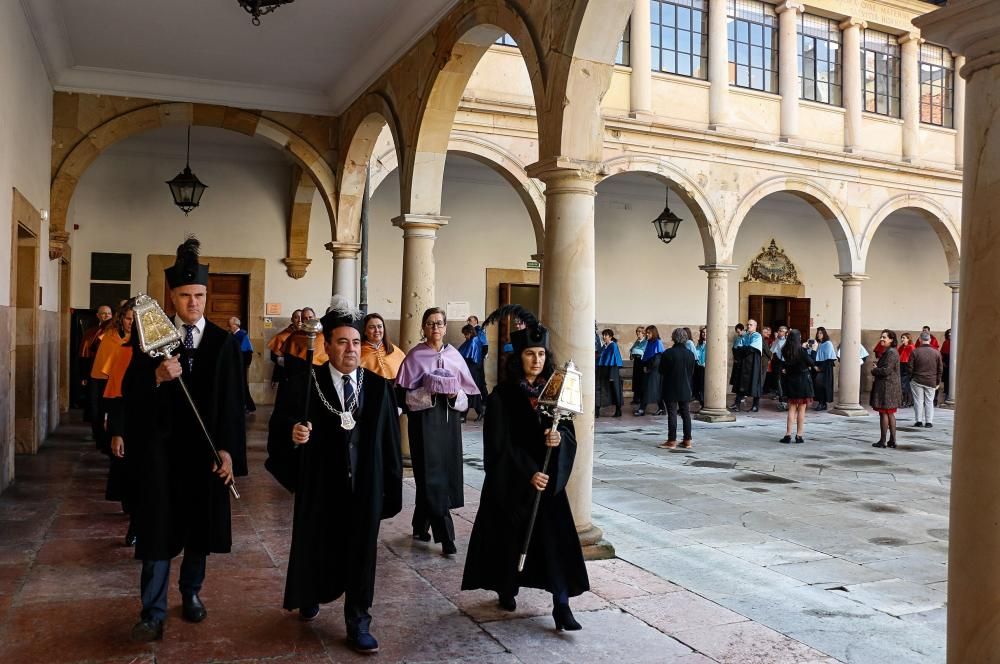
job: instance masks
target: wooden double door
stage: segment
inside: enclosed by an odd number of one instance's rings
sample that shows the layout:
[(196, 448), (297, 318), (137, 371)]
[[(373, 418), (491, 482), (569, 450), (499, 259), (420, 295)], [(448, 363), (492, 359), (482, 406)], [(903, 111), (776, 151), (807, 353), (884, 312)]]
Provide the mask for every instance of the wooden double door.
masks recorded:
[(774, 330), (784, 324), (790, 329), (797, 329), (801, 332), (803, 339), (809, 338), (811, 325), (811, 298), (804, 298), (758, 295), (749, 295), (748, 317), (758, 321), (758, 329), (767, 326)]

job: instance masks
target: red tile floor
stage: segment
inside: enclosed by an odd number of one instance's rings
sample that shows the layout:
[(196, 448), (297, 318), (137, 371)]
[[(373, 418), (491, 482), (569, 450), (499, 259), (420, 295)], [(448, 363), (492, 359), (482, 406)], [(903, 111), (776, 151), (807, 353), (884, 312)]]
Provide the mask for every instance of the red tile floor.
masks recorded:
[[(132, 644), (128, 637), (139, 611), (137, 592), (139, 567), (123, 540), (127, 523), (117, 504), (103, 501), (107, 462), (84, 438), (87, 430), (79, 423), (65, 424), (47, 441), (38, 455), (16, 457), (16, 483), (0, 496), (0, 663), (48, 662), (348, 662), (369, 659), (347, 650), (340, 603), (325, 607), (316, 622), (305, 624), (280, 608), (290, 535), (291, 498), (263, 469), (266, 411), (251, 418), (251, 474), (240, 482), (243, 499), (234, 504), (234, 553), (210, 556), (203, 597), (210, 617), (194, 626), (181, 620), (175, 583), (164, 640), (153, 644)], [(478, 492), (468, 487), (466, 508), (456, 510), (459, 556), (443, 558), (437, 546), (414, 543), (408, 535), (413, 486), (407, 479), (404, 513), (383, 524), (373, 629), (382, 646), (378, 662), (637, 662), (831, 661), (822, 654), (621, 560), (588, 563), (593, 591), (572, 601), (583, 632), (557, 634), (552, 628), (548, 595), (535, 591), (522, 592), (516, 614), (500, 611), (491, 592), (459, 592), (465, 544), (475, 515)]]

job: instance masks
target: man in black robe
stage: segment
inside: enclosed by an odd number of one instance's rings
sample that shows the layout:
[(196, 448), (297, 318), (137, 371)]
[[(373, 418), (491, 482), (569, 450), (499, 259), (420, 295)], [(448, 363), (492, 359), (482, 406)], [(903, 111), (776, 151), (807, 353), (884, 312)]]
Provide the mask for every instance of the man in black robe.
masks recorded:
[[(141, 589), (142, 605), (141, 619), (132, 629), (132, 640), (149, 641), (161, 639), (167, 608), (167, 596), (171, 559), (183, 551), (179, 582), (183, 603), (183, 617), (190, 622), (201, 622), (208, 614), (198, 595), (205, 579), (207, 554), (231, 551), (231, 516), (228, 486), (234, 476), (246, 475), (243, 367), (237, 341), (227, 331), (206, 320), (203, 315), (207, 295), (208, 267), (198, 263), (199, 242), (192, 237), (179, 247), (176, 264), (165, 272), (176, 314), (175, 321), (183, 343), (180, 354), (166, 359), (151, 358), (138, 348), (139, 334), (131, 335), (136, 348), (123, 382), (126, 445), (128, 450), (137, 541), (135, 557), (142, 561)], [(212, 452), (177, 379), (182, 376), (224, 464), (217, 468)]]
[[(402, 502), (402, 462), (396, 401), (389, 382), (372, 372), (359, 368), (361, 337), (353, 315), (333, 310), (321, 319), (328, 362), (289, 380), (280, 392), (269, 426), (267, 469), (295, 496), (292, 539), (284, 599), (285, 610), (298, 610), (301, 620), (315, 619), (321, 605), (345, 595), (344, 612), (349, 643), (359, 652), (376, 653), (379, 647), (370, 630), (380, 521), (400, 513)], [(311, 390), (306, 414), (306, 389)]]

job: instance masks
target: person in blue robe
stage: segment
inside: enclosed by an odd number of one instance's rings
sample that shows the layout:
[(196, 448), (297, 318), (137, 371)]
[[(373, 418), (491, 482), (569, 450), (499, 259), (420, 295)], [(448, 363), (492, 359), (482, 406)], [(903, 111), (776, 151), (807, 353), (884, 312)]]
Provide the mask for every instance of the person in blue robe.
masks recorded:
[(834, 395), (834, 369), (837, 359), (836, 351), (825, 327), (818, 327), (816, 333), (817, 346), (815, 359), (816, 367), (816, 372), (814, 380), (814, 390), (816, 403), (814, 410), (827, 410), (829, 402), (833, 401)]
[[(737, 323), (734, 328), (734, 339), (731, 349), (733, 356), (733, 362), (731, 371), (730, 384), (731, 388), (734, 393), (738, 393), (740, 364), (737, 358), (738, 350), (743, 345), (743, 337), (745, 330), (745, 326), (741, 323)], [(736, 405), (730, 410), (736, 410)]]
[(253, 360), (253, 356), (254, 350), (246, 330), (242, 329), (240, 319), (236, 317), (231, 317), (228, 322), (229, 329), (239, 344), (239, 349), (243, 359), (244, 373), (244, 393), (245, 409), (246, 413), (251, 413), (256, 411), (256, 406), (249, 389), (249, 368)]
[(634, 415), (639, 416), (645, 415), (645, 405), (651, 403), (655, 403), (659, 409), (653, 414), (658, 416), (666, 414), (666, 408), (661, 396), (661, 381), (659, 371), (659, 366), (664, 348), (657, 329), (654, 325), (649, 325), (645, 331), (647, 342), (641, 359), (639, 363), (638, 378), (643, 384), (643, 391), (639, 407), (634, 411)]
[(694, 352), (696, 361), (693, 379), (693, 396), (703, 408), (704, 404), (704, 392), (707, 346), (707, 328), (703, 326), (699, 328), (699, 336), (695, 346)]
[(487, 394), (485, 375), (485, 356), (484, 347), (480, 334), (472, 324), (466, 324), (462, 329), (465, 340), (459, 348), (459, 354), (463, 357), (476, 384), (480, 391), (480, 395), (469, 398), (470, 409), (474, 409), (477, 414), (477, 422), (483, 418), (485, 411), (485, 402), (482, 396)]
[(623, 365), (622, 357), (613, 330), (605, 329), (601, 331), (602, 344), (597, 360), (597, 400), (595, 417), (600, 417), (600, 410), (603, 406), (612, 405), (616, 408), (613, 417), (622, 417), (623, 389), (620, 370)]
[(744, 397), (748, 396), (753, 399), (752, 412), (759, 412), (759, 401), (762, 391), (766, 367), (762, 357), (764, 345), (763, 337), (757, 330), (757, 321), (750, 319), (743, 334), (738, 347), (734, 347), (734, 373), (737, 379), (736, 388), (736, 400), (730, 410), (738, 410), (740, 403)]

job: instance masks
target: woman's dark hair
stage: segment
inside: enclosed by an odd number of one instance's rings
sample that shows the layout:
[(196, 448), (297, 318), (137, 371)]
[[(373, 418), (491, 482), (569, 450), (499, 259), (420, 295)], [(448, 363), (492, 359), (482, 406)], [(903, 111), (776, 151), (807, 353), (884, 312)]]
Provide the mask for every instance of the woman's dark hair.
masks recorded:
[(614, 331), (609, 328), (605, 329), (601, 331), (601, 336), (607, 336), (611, 338), (613, 340), (615, 340), (615, 335)]
[(896, 333), (892, 330), (887, 329), (883, 329), (882, 333), (889, 337), (891, 342), (890, 347), (895, 349), (897, 346), (897, 337)]
[(435, 314), (440, 314), (447, 326), (447, 316), (445, 310), (439, 307), (432, 307), (425, 310), (422, 316), (421, 328), (427, 324), (428, 319)]
[(685, 332), (687, 336), (687, 340), (695, 341), (693, 335), (692, 331), (690, 327), (685, 327), (683, 328), (682, 328)]
[[(504, 382), (514, 385), (518, 385), (525, 377), (521, 357), (521, 353), (513, 352), (508, 354), (506, 361)], [(546, 349), (546, 355), (541, 377), (546, 380), (552, 375), (555, 365), (555, 357), (553, 351)]]
[(737, 323), (735, 326), (735, 330), (742, 332), (742, 331), (746, 329), (744, 325), (741, 323)]
[[(120, 337), (125, 337), (124, 320), (126, 314), (134, 309), (135, 301), (134, 299), (129, 299), (124, 301), (115, 314), (113, 321), (116, 329)], [(133, 320), (133, 326), (135, 324)]]
[(387, 355), (394, 353), (394, 348), (390, 341), (384, 318), (378, 313), (370, 313), (363, 320), (363, 329), (362, 333), (367, 340), (366, 330), (369, 322), (373, 319), (377, 319), (382, 322), (383, 328), (383, 338), (382, 342), (384, 346)]
[(802, 346), (801, 332), (797, 329), (791, 329), (788, 333), (781, 353), (782, 359), (785, 363), (802, 363), (805, 355), (805, 352)]
[(462, 334), (468, 334), (472, 335), (475, 334), (475, 330), (474, 326), (470, 324), (465, 324), (461, 329)]
[[(817, 327), (815, 338), (818, 344), (830, 340), (829, 335), (825, 327), (819, 326), (821, 327)], [(820, 333), (822, 333), (822, 341), (820, 338)]]
[(654, 339), (659, 339), (661, 338), (657, 328), (655, 325), (650, 325), (646, 327), (646, 333), (652, 333)]
[(697, 342), (699, 345), (702, 341), (702, 337), (704, 334), (705, 341), (707, 344), (707, 327), (703, 326), (699, 328), (699, 336)]

